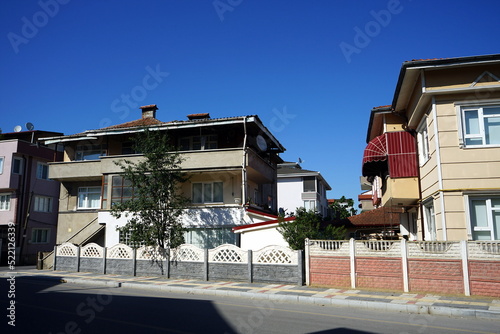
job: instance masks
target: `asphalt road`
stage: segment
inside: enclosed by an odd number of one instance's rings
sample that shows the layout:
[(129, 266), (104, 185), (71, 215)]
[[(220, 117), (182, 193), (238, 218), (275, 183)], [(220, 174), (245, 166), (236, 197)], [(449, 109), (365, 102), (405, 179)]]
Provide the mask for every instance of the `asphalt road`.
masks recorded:
[[(176, 294), (136, 289), (95, 287), (29, 278), (18, 277), (14, 281), (0, 280), (0, 307), (3, 313), (0, 333), (70, 333), (74, 334), (87, 333), (283, 333), (291, 334), (296, 333), (500, 333), (500, 322), (475, 319), (465, 319), (413, 314), (378, 312), (337, 307), (294, 303), (281, 303), (259, 300), (186, 294)], [(11, 301), (15, 301), (15, 308), (12, 312)], [(15, 318), (15, 327), (8, 324)]]

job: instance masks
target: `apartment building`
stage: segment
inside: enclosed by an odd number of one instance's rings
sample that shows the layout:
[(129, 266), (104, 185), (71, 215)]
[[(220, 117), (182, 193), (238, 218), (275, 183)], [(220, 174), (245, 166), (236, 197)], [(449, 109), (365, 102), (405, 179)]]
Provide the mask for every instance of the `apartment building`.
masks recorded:
[(47, 136), (62, 135), (62, 133), (34, 130), (0, 134), (0, 265), (6, 265), (9, 255), (14, 254), (7, 251), (12, 249), (12, 233), (15, 233), (15, 247), (14, 251), (17, 264), (36, 264), (37, 252), (50, 252), (55, 246), (59, 192), (59, 183), (48, 178), (48, 163), (59, 160), (63, 157), (54, 145), (49, 146), (39, 145), (38, 138)]
[(155, 118), (158, 108), (155, 104), (141, 107), (141, 119), (97, 130), (91, 130), (73, 135), (45, 138), (46, 143), (64, 144), (64, 161), (50, 164), (49, 177), (61, 183), (61, 197), (57, 243), (69, 242), (80, 244), (95, 242), (102, 245), (111, 246), (120, 242), (128, 244), (128, 236), (122, 234), (116, 229), (127, 223), (127, 218), (123, 216), (119, 219), (111, 216), (110, 211), (112, 203), (130, 198), (132, 185), (120, 175), (122, 170), (114, 162), (123, 159), (134, 161), (142, 159), (142, 155), (133, 151), (132, 137), (146, 128), (166, 132), (184, 159), (181, 166), (189, 180), (182, 185), (182, 193), (192, 200), (183, 217), (183, 225), (188, 228), (185, 238), (187, 243), (210, 248), (224, 243), (239, 244), (238, 236), (231, 231), (235, 226), (262, 221), (262, 216), (253, 212), (277, 212), (276, 171), (280, 153), (285, 149), (256, 115), (236, 117), (212, 118), (206, 113), (188, 115), (186, 120), (163, 122)]
[(367, 144), (363, 158), (363, 174), (372, 183), (373, 203), (376, 207), (391, 207), (400, 213), (401, 233), (423, 240), (500, 240), (500, 54), (467, 57), (409, 61), (402, 64), (393, 100), (391, 105), (372, 109), (368, 127)]

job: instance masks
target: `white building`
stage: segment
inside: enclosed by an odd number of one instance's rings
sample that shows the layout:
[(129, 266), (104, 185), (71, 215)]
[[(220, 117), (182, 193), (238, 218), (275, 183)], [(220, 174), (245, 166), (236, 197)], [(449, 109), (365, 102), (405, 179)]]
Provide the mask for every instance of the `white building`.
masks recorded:
[(278, 207), (284, 210), (288, 214), (295, 212), (298, 207), (303, 207), (307, 210), (313, 209), (325, 217), (327, 216), (328, 207), (328, 203), (326, 195), (326, 191), (332, 189), (320, 172), (302, 169), (299, 163), (291, 162), (285, 162), (278, 165), (277, 175), (278, 183)]

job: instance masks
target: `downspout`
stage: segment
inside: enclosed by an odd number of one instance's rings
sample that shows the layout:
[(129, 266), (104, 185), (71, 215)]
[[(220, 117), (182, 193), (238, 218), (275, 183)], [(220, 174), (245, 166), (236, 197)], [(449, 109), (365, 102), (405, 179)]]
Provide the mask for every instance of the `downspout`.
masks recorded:
[(439, 137), (437, 119), (437, 114), (435, 97), (433, 95), (432, 100), (432, 112), (433, 116), (435, 137), (436, 149), (437, 170), (438, 174), (438, 184), (440, 197), (441, 213), (441, 219), (443, 234), (443, 241), (447, 241), (447, 231), (445, 211), (445, 206), (443, 188), (442, 167), (441, 163), (440, 150)]
[(242, 170), (242, 205), (246, 205), (247, 191), (247, 172), (246, 168), (247, 164), (247, 128), (246, 126), (247, 116), (245, 116), (243, 121), (244, 131), (243, 151)]

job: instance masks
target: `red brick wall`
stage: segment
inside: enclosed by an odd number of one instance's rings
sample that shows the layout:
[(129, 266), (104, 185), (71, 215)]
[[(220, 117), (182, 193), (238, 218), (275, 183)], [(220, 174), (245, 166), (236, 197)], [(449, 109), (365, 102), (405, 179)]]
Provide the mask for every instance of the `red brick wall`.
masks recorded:
[(403, 290), (403, 280), (402, 263), (401, 258), (368, 257), (367, 257), (358, 257), (356, 260), (356, 288), (376, 288), (380, 289)]
[(464, 292), (462, 269), (462, 264), (461, 260), (420, 259), (409, 259), (408, 263), (409, 277), (409, 287), (410, 291), (419, 291), (441, 293), (463, 294)]
[(487, 296), (500, 297), (500, 261), (490, 261), (470, 260), (469, 263), (470, 281), (470, 285), (471, 295), (483, 295)]
[(338, 287), (351, 287), (350, 276), (350, 261), (349, 257), (338, 257), (318, 256), (310, 257), (310, 285), (316, 285)]

